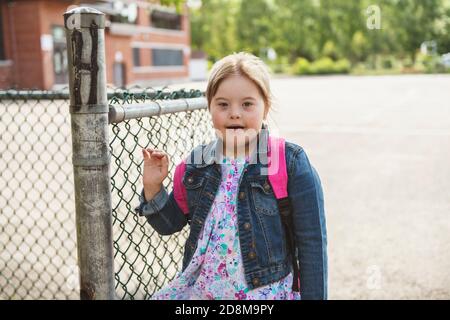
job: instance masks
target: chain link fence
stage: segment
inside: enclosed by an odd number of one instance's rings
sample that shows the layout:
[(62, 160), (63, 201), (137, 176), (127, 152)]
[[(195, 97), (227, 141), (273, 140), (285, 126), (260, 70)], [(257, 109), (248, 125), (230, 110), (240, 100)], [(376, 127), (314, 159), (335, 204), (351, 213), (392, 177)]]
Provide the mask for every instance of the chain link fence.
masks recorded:
[(75, 225), (73, 179), (71, 157), (71, 137), (70, 118), (68, 112), (68, 102), (59, 93), (27, 92), (8, 91), (0, 93), (0, 226), (0, 299), (65, 299), (78, 297), (77, 282), (76, 230)]
[[(0, 95), (0, 186), (0, 249), (0, 299), (79, 299), (79, 293), (73, 179), (71, 135), (68, 93), (60, 92), (35, 92), (2, 91)], [(147, 223), (145, 218), (137, 216), (134, 211), (141, 191), (142, 162), (141, 147), (159, 148), (170, 155), (170, 174), (164, 185), (171, 189), (173, 171), (177, 163), (196, 145), (207, 142), (215, 136), (205, 103), (205, 108), (127, 120), (109, 125), (111, 160), (111, 182), (116, 296), (120, 299), (146, 299), (176, 276), (177, 271), (181, 269), (182, 252), (188, 229), (170, 237), (158, 235)], [(121, 106), (125, 108), (134, 104), (152, 101), (186, 99), (202, 96), (201, 91), (176, 91), (133, 88), (133, 90), (112, 90), (108, 95), (110, 106)]]
[[(176, 166), (188, 152), (198, 144), (208, 142), (214, 137), (214, 132), (205, 103), (205, 108), (191, 111), (165, 114), (160, 116), (132, 119), (112, 125), (111, 141), (110, 145), (112, 158), (111, 167), (113, 226), (116, 293), (119, 299), (146, 299), (150, 297), (165, 284), (176, 276), (177, 271), (181, 269), (184, 243), (188, 235), (188, 226), (175, 235), (162, 237), (153, 230), (144, 217), (140, 217), (133, 211), (139, 202), (138, 198), (142, 190), (141, 182), (143, 163), (141, 148), (157, 148), (169, 154), (169, 179), (165, 180), (164, 185), (170, 189), (172, 185), (172, 175)], [(189, 98), (198, 96), (198, 92), (192, 91), (174, 98)]]

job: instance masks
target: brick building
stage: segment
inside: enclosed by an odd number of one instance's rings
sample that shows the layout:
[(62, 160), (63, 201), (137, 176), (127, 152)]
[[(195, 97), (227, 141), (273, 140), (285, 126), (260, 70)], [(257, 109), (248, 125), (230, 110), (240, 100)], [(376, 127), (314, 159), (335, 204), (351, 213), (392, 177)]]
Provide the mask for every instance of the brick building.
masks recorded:
[(115, 86), (132, 85), (158, 85), (189, 80), (190, 34), (188, 12), (186, 5), (180, 15), (174, 9), (145, 1), (122, 0), (88, 1), (48, 0), (0, 0), (0, 88), (21, 88), (50, 89), (68, 85), (67, 66), (67, 54), (63, 24), (63, 14), (73, 5), (91, 6), (105, 13), (107, 22), (105, 31), (106, 49), (107, 83)]

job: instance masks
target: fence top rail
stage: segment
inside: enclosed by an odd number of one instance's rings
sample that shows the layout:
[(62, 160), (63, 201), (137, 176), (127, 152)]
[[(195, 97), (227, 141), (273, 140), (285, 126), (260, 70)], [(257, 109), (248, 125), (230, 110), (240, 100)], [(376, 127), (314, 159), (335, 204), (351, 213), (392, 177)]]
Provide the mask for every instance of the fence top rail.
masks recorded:
[(207, 108), (207, 103), (206, 98), (202, 97), (198, 98), (169, 100), (149, 101), (141, 104), (119, 105), (109, 104), (109, 123), (118, 123), (126, 120), (146, 117), (157, 116), (165, 114), (190, 111)]
[[(138, 88), (122, 89), (108, 88), (107, 96), (111, 103), (119, 103), (123, 104), (144, 102), (148, 100), (158, 100), (156, 99), (171, 100), (200, 97), (204, 96), (204, 92), (197, 90), (190, 90), (180, 89), (171, 91), (168, 87), (162, 88)], [(7, 90), (0, 90), (0, 101), (5, 100), (70, 100), (70, 95), (68, 89), (50, 91), (42, 90), (20, 90), (11, 89)]]

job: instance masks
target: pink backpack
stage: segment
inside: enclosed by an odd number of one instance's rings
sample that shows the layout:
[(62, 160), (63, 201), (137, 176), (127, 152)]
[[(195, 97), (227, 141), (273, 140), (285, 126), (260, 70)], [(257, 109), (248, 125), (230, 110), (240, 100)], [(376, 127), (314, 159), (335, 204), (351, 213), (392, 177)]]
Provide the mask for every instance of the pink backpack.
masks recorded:
[[(285, 228), (289, 250), (293, 262), (294, 278), (292, 290), (298, 292), (300, 288), (299, 269), (295, 253), (296, 246), (294, 233), (293, 229), (292, 212), (288, 195), (288, 178), (285, 154), (285, 139), (278, 137), (268, 136), (268, 142), (269, 146), (268, 151), (268, 179), (277, 200), (279, 210), (282, 222)], [(182, 181), (186, 168), (186, 163), (184, 159), (175, 169), (173, 187), (174, 197), (178, 205), (185, 215), (188, 215), (187, 193)], [(275, 163), (273, 157), (278, 157), (278, 166), (272, 166)]]

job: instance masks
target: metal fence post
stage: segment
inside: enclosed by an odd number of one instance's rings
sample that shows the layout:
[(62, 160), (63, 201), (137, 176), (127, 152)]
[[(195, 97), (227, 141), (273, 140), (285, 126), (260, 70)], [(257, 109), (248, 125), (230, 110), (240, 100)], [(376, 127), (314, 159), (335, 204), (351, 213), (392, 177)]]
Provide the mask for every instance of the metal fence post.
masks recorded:
[(105, 22), (104, 14), (94, 9), (83, 7), (79, 7), (64, 13), (68, 55), (68, 62), (70, 93), (70, 107), (72, 134), (73, 162), (75, 191), (78, 262), (80, 274), (80, 299), (115, 299), (112, 235), (112, 218), (110, 180), (110, 157), (108, 131), (108, 107), (106, 83), (105, 50), (105, 38), (104, 34)]

